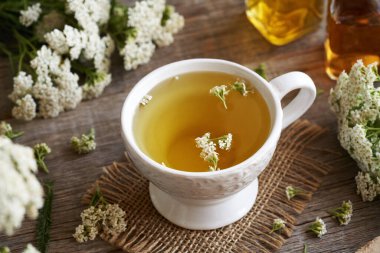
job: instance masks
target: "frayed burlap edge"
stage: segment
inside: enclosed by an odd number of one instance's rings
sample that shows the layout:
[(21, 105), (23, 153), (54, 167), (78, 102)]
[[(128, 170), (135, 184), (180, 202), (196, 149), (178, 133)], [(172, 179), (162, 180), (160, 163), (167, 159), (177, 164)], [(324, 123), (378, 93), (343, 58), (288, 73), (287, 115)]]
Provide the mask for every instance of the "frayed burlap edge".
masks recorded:
[[(284, 131), (278, 145), (277, 150), (270, 164), (259, 177), (259, 193), (255, 204), (251, 211), (240, 221), (220, 229), (209, 231), (191, 231), (173, 225), (157, 213), (150, 201), (148, 189), (148, 181), (141, 176), (135, 169), (133, 164), (127, 159), (127, 161), (113, 164), (104, 168), (104, 173), (92, 186), (84, 196), (84, 202), (88, 204), (97, 184), (106, 198), (110, 203), (118, 203), (126, 212), (127, 231), (113, 236), (102, 234), (102, 239), (128, 252), (134, 253), (153, 252), (234, 252), (238, 253), (245, 252), (272, 252), (280, 248), (287, 238), (291, 236), (296, 219), (294, 215), (302, 212), (313, 194), (317, 189), (323, 177), (329, 169), (327, 164), (319, 161), (314, 157), (318, 151), (313, 151), (313, 156), (303, 151), (312, 141), (321, 136), (324, 132), (322, 128), (305, 120), (299, 120)], [(289, 185), (300, 187), (308, 192), (305, 196), (288, 201), (285, 195), (285, 188)], [(274, 218), (283, 218), (286, 222), (288, 227), (281, 233), (270, 233), (272, 223)]]

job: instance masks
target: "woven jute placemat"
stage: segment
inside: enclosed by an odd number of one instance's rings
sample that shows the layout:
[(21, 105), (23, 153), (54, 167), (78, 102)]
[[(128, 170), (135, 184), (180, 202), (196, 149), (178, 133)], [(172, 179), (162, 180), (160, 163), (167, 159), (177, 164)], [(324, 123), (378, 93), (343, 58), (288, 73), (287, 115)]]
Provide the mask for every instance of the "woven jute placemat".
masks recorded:
[[(104, 168), (104, 173), (92, 186), (86, 193), (83, 201), (88, 204), (97, 186), (99, 186), (108, 203), (118, 203), (126, 213), (127, 228), (125, 232), (112, 236), (101, 235), (102, 239), (111, 244), (131, 253), (156, 252), (189, 252), (193, 253), (202, 252), (272, 252), (280, 248), (287, 238), (291, 236), (293, 227), (296, 221), (295, 215), (302, 212), (311, 196), (317, 189), (323, 177), (328, 172), (328, 167), (310, 154), (318, 151), (305, 152), (308, 147), (312, 147), (312, 141), (320, 137), (325, 132), (322, 128), (307, 121), (303, 120), (296, 122), (283, 132), (272, 161), (259, 177), (259, 191), (255, 205), (245, 217), (235, 223), (220, 229), (208, 231), (193, 231), (184, 229), (170, 223), (157, 212), (151, 203), (148, 190), (148, 181), (139, 174), (132, 163), (127, 159), (123, 162), (115, 163)], [(285, 195), (285, 189), (289, 184), (307, 190), (308, 195), (302, 198), (296, 198), (288, 201)], [(287, 222), (287, 228), (281, 233), (270, 233), (274, 218), (282, 218)]]

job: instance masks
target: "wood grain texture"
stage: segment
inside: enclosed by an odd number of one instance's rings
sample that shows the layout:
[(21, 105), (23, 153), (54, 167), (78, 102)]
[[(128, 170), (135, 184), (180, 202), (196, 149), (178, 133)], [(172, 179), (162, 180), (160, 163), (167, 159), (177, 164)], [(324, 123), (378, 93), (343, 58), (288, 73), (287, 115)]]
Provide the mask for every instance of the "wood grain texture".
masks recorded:
[[(155, 68), (174, 61), (191, 58), (204, 57), (226, 59), (251, 67), (263, 62), (267, 64), (271, 77), (295, 70), (303, 71), (310, 75), (318, 87), (323, 88), (326, 92), (318, 98), (304, 117), (330, 130), (330, 135), (316, 143), (316, 147), (328, 148), (344, 154), (342, 160), (336, 163), (305, 211), (300, 215), (293, 235), (279, 252), (302, 252), (303, 244), (307, 243), (311, 252), (353, 252), (368, 241), (380, 234), (380, 200), (364, 204), (355, 193), (354, 178), (358, 168), (339, 146), (336, 136), (336, 127), (335, 120), (327, 105), (327, 91), (335, 83), (329, 80), (324, 71), (324, 54), (323, 43), (325, 34), (323, 25), (316, 31), (291, 44), (281, 47), (273, 46), (266, 42), (244, 16), (244, 0), (213, 0), (209, 1), (193, 0), (184, 1), (176, 0), (167, 0), (172, 4), (186, 17), (186, 26), (176, 37), (175, 43), (168, 47), (157, 50), (150, 63), (133, 71), (125, 72), (122, 67), (122, 60), (116, 56), (113, 62), (113, 81), (100, 98), (82, 103), (76, 110), (61, 114), (57, 119), (37, 120), (28, 123), (9, 120), (16, 130), (22, 130), (27, 133), (16, 141), (26, 145), (33, 145), (39, 142), (47, 142), (54, 152), (46, 158), (51, 174), (38, 174), (42, 178), (55, 180), (51, 235), (49, 252), (121, 252), (100, 240), (83, 244), (76, 243), (72, 237), (75, 228), (80, 222), (79, 214), (84, 207), (81, 203), (81, 198), (87, 188), (102, 172), (101, 167), (123, 159), (124, 149), (120, 134), (120, 113), (122, 104), (129, 91), (138, 80)], [(28, 242), (35, 242), (35, 221), (26, 220), (14, 236), (8, 237), (0, 234), (0, 246), (7, 245), (15, 252), (20, 252)], [(87, 131), (91, 127), (96, 127), (98, 148), (95, 152), (82, 156), (74, 154), (69, 147), (70, 136)], [(6, 59), (0, 59), (0, 119), (9, 119), (11, 105), (7, 97), (11, 90), (12, 80)], [(351, 223), (347, 226), (338, 226), (336, 222), (327, 216), (326, 210), (337, 206), (344, 200), (350, 199), (354, 205), (354, 215)], [(317, 216), (325, 218), (328, 228), (328, 234), (321, 239), (315, 238), (305, 231), (310, 223)]]

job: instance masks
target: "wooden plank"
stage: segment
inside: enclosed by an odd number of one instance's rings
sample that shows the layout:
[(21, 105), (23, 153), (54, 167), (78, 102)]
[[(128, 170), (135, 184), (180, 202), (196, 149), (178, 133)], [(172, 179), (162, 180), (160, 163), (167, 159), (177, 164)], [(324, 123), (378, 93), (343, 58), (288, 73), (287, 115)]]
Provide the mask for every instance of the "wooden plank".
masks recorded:
[[(182, 59), (205, 57), (227, 59), (252, 67), (266, 61), (272, 77), (294, 70), (304, 71), (312, 77), (317, 86), (326, 89), (325, 94), (319, 97), (305, 117), (331, 130), (330, 136), (315, 147), (327, 147), (344, 153), (335, 137), (335, 120), (327, 105), (327, 91), (334, 83), (328, 79), (324, 71), (324, 54), (323, 43), (325, 34), (323, 24), (319, 30), (295, 42), (283, 47), (273, 46), (266, 42), (247, 20), (244, 14), (244, 1), (229, 0), (221, 1), (209, 1), (191, 0), (187, 1), (169, 0), (186, 18), (186, 28), (176, 36), (176, 42), (169, 47), (157, 50), (151, 62), (133, 71), (125, 72), (122, 67), (122, 60), (116, 56), (113, 62), (113, 82), (99, 99), (82, 103), (76, 110), (64, 113), (57, 118), (24, 123), (10, 120), (14, 127), (27, 133), (16, 141), (30, 146), (40, 142), (47, 142), (54, 152), (46, 159), (51, 172), (47, 175), (40, 173), (41, 179), (53, 179), (55, 183), (55, 197), (53, 207), (50, 252), (120, 252), (100, 240), (83, 244), (76, 243), (72, 237), (75, 228), (80, 222), (79, 214), (84, 207), (81, 203), (82, 195), (92, 182), (101, 174), (103, 166), (122, 159), (124, 148), (120, 135), (120, 113), (123, 102), (129, 91), (138, 80), (154, 69), (165, 64)], [(279, 252), (302, 252), (303, 243), (307, 242), (311, 252), (352, 252), (380, 233), (380, 209), (379, 200), (369, 203), (363, 203), (355, 193), (354, 178), (357, 168), (353, 161), (346, 159), (333, 169), (314, 196), (304, 213), (298, 216), (298, 222), (293, 235)], [(76, 155), (69, 149), (69, 141), (72, 135), (87, 131), (91, 126), (96, 128), (98, 146), (96, 152), (83, 156)], [(26, 221), (13, 237), (0, 236), (0, 246), (7, 245), (15, 252), (21, 251), (27, 242), (33, 242), (35, 237), (35, 221)], [(9, 119), (11, 104), (6, 97), (11, 90), (11, 77), (6, 59), (0, 59), (0, 119)], [(338, 205), (344, 200), (350, 199), (354, 204), (354, 215), (351, 223), (347, 226), (338, 226), (336, 222), (327, 216), (325, 211)], [(320, 240), (305, 232), (308, 225), (317, 216), (324, 217), (328, 227), (328, 234)]]

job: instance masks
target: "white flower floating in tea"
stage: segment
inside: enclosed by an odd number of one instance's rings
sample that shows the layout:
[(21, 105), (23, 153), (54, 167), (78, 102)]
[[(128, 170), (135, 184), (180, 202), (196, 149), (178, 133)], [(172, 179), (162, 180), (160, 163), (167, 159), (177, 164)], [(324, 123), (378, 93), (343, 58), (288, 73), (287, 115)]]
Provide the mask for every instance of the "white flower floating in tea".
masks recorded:
[(247, 96), (249, 92), (246, 88), (245, 82), (243, 81), (238, 81), (234, 82), (231, 86), (232, 90), (234, 90), (240, 92), (243, 96)]
[(232, 139), (232, 134), (230, 133), (227, 134), (217, 138), (212, 139), (210, 138), (211, 134), (210, 133), (206, 133), (201, 137), (197, 137), (195, 140), (197, 149), (198, 148), (202, 148), (202, 150), (200, 154), (200, 157), (206, 161), (213, 164), (209, 166), (209, 170), (212, 171), (217, 171), (221, 169), (218, 166), (219, 158), (219, 154), (216, 152), (217, 146), (215, 142), (217, 142), (220, 149), (225, 150), (229, 150), (231, 149)]
[(146, 106), (152, 99), (152, 96), (150, 95), (146, 95), (141, 99), (140, 103), (142, 106)]
[(237, 80), (239, 81), (235, 81), (233, 84), (227, 85), (229, 86), (225, 85), (216, 86), (210, 89), (210, 94), (211, 94), (217, 97), (222, 101), (225, 108), (226, 109), (227, 109), (226, 98), (230, 91), (238, 91), (241, 95), (246, 96), (247, 96), (249, 92), (253, 92), (251, 90), (247, 90), (246, 85), (244, 80)]
[(229, 93), (229, 90), (227, 86), (225, 85), (219, 85), (221, 86), (216, 86), (210, 89), (210, 94), (211, 94), (217, 97), (222, 101), (225, 108), (227, 109), (226, 100), (226, 95), (230, 94)]

